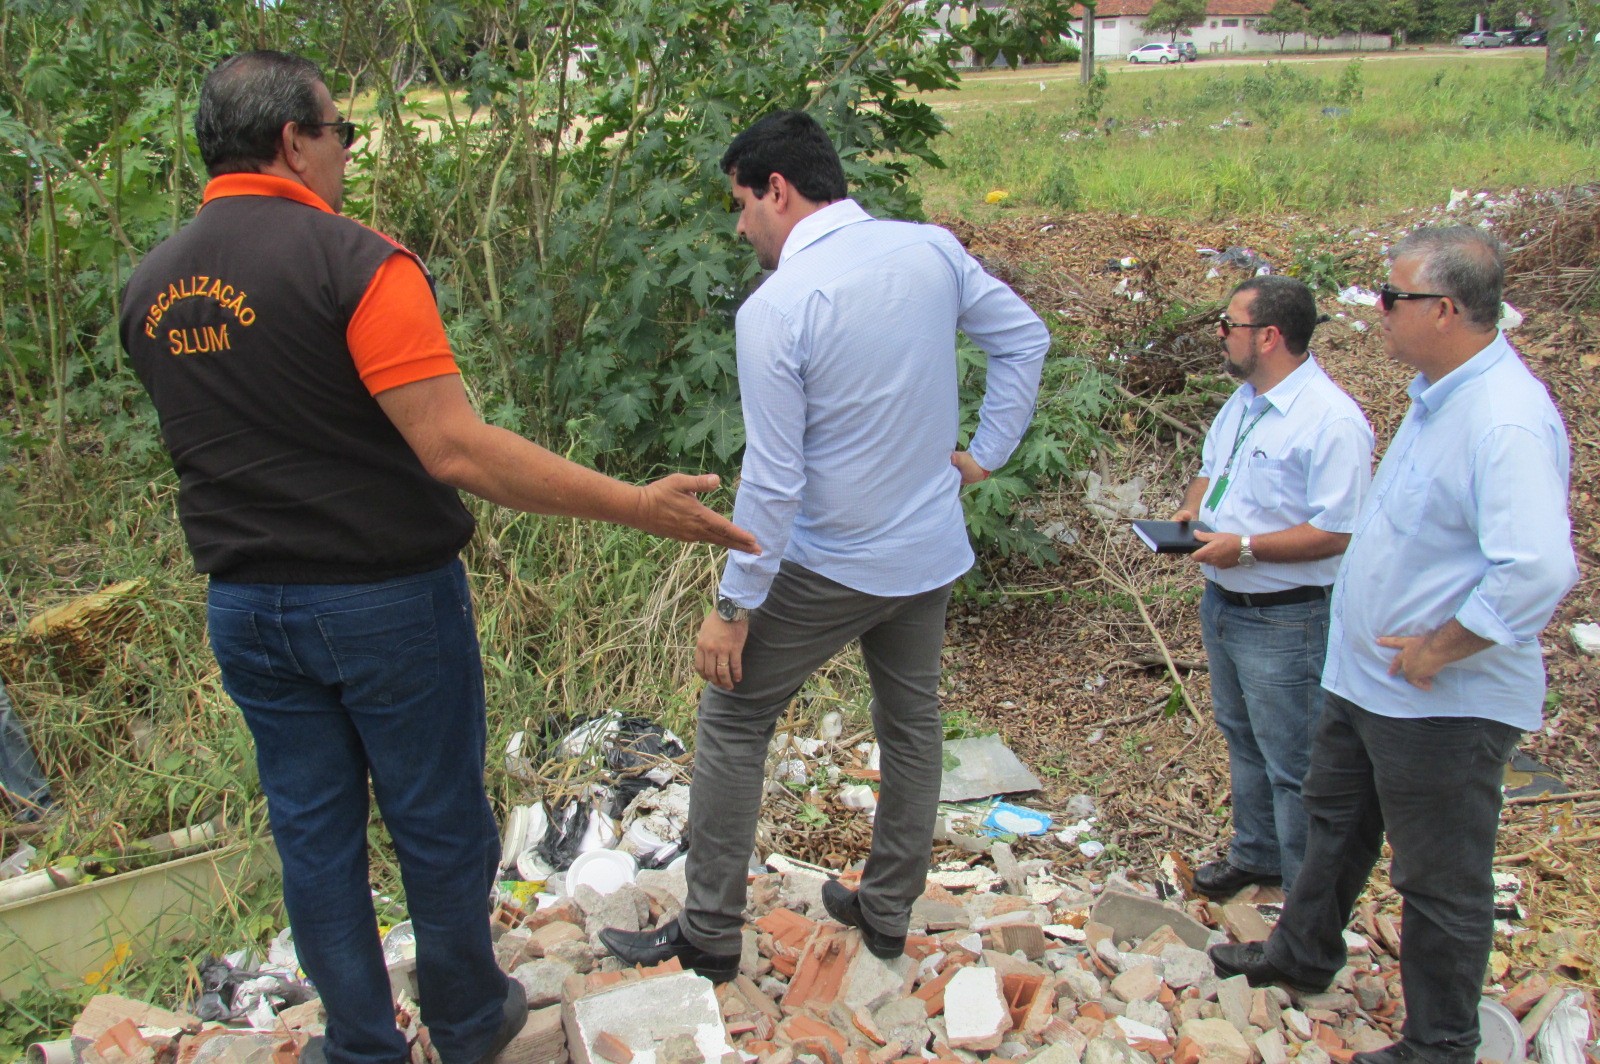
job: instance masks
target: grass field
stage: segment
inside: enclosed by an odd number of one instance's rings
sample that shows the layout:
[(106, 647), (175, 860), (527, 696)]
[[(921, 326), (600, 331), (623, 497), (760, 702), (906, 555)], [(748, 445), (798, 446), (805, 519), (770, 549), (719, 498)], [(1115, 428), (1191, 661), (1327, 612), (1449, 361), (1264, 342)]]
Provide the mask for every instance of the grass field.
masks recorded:
[[(981, 219), (1001, 209), (1122, 211), (1212, 218), (1297, 212), (1336, 216), (1370, 208), (1402, 208), (1445, 201), (1453, 187), (1478, 189), (1562, 185), (1600, 166), (1600, 111), (1594, 103), (1547, 92), (1542, 88), (1543, 51), (1492, 61), (1446, 56), (1303, 63), (1206, 63), (1111, 73), (1099, 94), (1078, 84), (1076, 67), (1048, 68), (1033, 78), (1020, 71), (969, 75), (958, 91), (925, 95), (952, 130), (942, 149), (947, 169), (919, 166), (914, 176), (929, 211)], [(997, 188), (1010, 194), (999, 207), (983, 202)]]

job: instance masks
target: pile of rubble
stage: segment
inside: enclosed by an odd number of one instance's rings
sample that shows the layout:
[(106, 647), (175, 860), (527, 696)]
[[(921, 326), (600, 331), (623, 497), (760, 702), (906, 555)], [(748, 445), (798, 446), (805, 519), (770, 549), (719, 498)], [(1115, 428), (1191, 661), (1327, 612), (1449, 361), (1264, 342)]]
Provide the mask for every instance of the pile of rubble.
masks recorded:
[[(671, 961), (651, 969), (622, 968), (597, 940), (602, 928), (646, 929), (678, 915), (686, 892), (681, 868), (650, 870), (604, 895), (586, 886), (530, 911), (503, 900), (492, 915), (498, 961), (527, 991), (530, 1019), (500, 1064), (677, 1064), (816, 1061), (822, 1064), (886, 1064), (891, 1061), (1025, 1061), (1049, 1064), (1329, 1064), (1396, 1041), (1403, 1011), (1398, 978), (1398, 935), (1391, 920), (1367, 908), (1346, 937), (1352, 959), (1327, 993), (1308, 995), (1217, 977), (1203, 948), (1216, 942), (1265, 938), (1282, 896), (1272, 888), (1251, 888), (1224, 906), (1198, 899), (1175, 905), (1117, 874), (1103, 883), (1052, 876), (1047, 861), (1017, 861), (1005, 842), (996, 842), (987, 858), (938, 867), (914, 908), (905, 955), (886, 962), (864, 949), (858, 932), (827, 920), (820, 897), (828, 872), (777, 856), (752, 880), (740, 973), (720, 987)], [(106, 995), (92, 1001), (73, 1030), (72, 1058), (88, 1064), (292, 1064), (322, 1025), (316, 1001), (283, 1011), (274, 1030), (238, 1031)], [(1588, 996), (1537, 978), (1510, 990), (1501, 1003), (1516, 1034), (1496, 1060), (1520, 1062), (1524, 1044), (1559, 1014), (1583, 1018), (1583, 1033), (1540, 1059), (1579, 1063), (1588, 1034)], [(410, 1040), (413, 1064), (436, 1061), (409, 992), (397, 992), (398, 1021)], [(1486, 1052), (1505, 1033), (1484, 1028)]]

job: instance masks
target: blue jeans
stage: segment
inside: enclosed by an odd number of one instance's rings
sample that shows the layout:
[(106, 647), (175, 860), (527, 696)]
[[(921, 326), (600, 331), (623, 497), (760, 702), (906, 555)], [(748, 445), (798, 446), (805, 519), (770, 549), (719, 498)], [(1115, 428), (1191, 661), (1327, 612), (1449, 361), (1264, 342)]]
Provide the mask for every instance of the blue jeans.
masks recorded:
[(1403, 899), (1401, 972), (1406, 1008), (1404, 1040), (1427, 1047), (1424, 1060), (1472, 1062), (1479, 1042), (1478, 1003), (1493, 936), (1493, 864), (1505, 765), (1520, 734), (1512, 726), (1477, 717), (1394, 718), (1373, 714), (1330, 692), (1323, 713), (1303, 791), (1310, 820), (1306, 876), (1288, 896), (1284, 912), (1265, 948), (1269, 961), (1291, 977), (1313, 983), (1331, 979), (1347, 961), (1342, 933), (1379, 857), (1385, 833), (1393, 851), (1389, 879)]
[(4, 789), (8, 802), (16, 807), (18, 819), (28, 821), (36, 819), (39, 812), (52, 804), (48, 786), (33, 751), (15, 714), (4, 685), (0, 682), (0, 788)]
[(1202, 637), (1209, 659), (1214, 716), (1226, 739), (1229, 753), (1234, 833), (1227, 860), (1235, 867), (1254, 873), (1282, 876), (1285, 891), (1291, 888), (1300, 868), (1306, 846), (1307, 820), (1301, 797), (1301, 784), (1309, 765), (1311, 742), (1323, 700), (1320, 679), (1326, 653), (1329, 603), (1325, 600), (1258, 608), (1229, 605), (1209, 583), (1201, 604)]
[(498, 832), (483, 786), (486, 721), (481, 660), (465, 571), (459, 560), (435, 571), (376, 583), (345, 585), (262, 585), (211, 581), (208, 598), (208, 629), (226, 691), (239, 706), (255, 740), (258, 768), (282, 865), (285, 902), (301, 965), (318, 988), (327, 1012), (327, 1057), (334, 1064), (394, 1064), (406, 1058), (406, 1045), (397, 1029), (368, 879), (369, 783), (397, 852), (417, 944), (419, 991), (431, 1037), (446, 1064), (475, 1061), (485, 1054), (500, 1025), (508, 984), (493, 958), (487, 905), (499, 859)]

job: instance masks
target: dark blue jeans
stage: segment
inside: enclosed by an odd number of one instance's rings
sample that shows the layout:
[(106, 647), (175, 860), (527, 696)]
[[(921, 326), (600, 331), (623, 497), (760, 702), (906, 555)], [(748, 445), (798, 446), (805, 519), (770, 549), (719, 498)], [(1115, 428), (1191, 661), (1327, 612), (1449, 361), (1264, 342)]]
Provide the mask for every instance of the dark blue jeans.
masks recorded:
[(49, 788), (20, 722), (17, 718), (4, 685), (0, 682), (0, 786), (6, 793), (10, 805), (16, 806), (18, 820), (29, 821), (36, 819), (39, 812), (52, 804)]
[(1201, 604), (1202, 637), (1208, 656), (1214, 715), (1228, 745), (1234, 833), (1227, 860), (1237, 868), (1256, 873), (1281, 875), (1285, 891), (1291, 889), (1300, 869), (1306, 844), (1307, 822), (1301, 791), (1324, 694), (1320, 682), (1326, 652), (1329, 608), (1327, 599), (1260, 608), (1229, 605), (1209, 583)]
[(406, 1058), (406, 1045), (397, 1030), (368, 879), (369, 783), (397, 851), (417, 944), (419, 991), (432, 1040), (446, 1064), (477, 1061), (498, 1031), (508, 983), (494, 962), (486, 908), (499, 858), (497, 829), (483, 786), (486, 721), (480, 654), (464, 568), (455, 562), (439, 570), (378, 583), (349, 585), (266, 585), (211, 582), (207, 623), (225, 689), (241, 709), (255, 740), (259, 772), (283, 869), (284, 895), (300, 963), (315, 984), (327, 1010), (327, 1057), (334, 1064), (393, 1064)]
[(1406, 1006), (1405, 1041), (1431, 1048), (1430, 1060), (1472, 1062), (1479, 1041), (1477, 1011), (1494, 928), (1492, 866), (1502, 798), (1503, 769), (1520, 733), (1506, 724), (1474, 717), (1400, 719), (1373, 714), (1329, 692), (1302, 791), (1310, 822), (1304, 872), (1287, 898), (1283, 915), (1266, 945), (1267, 958), (1282, 971), (1312, 984), (1331, 979), (1347, 960), (1342, 934), (1387, 837), (1393, 853), (1389, 878), (1403, 899), (1401, 972)]

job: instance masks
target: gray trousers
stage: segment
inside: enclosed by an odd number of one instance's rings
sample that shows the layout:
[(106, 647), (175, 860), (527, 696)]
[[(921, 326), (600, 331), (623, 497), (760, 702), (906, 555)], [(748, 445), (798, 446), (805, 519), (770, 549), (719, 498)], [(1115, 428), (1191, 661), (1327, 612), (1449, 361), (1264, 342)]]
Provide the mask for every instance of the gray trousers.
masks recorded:
[(702, 950), (726, 955), (740, 952), (748, 870), (765, 783), (765, 761), (776, 723), (806, 679), (851, 641), (859, 639), (873, 692), (871, 713), (880, 749), (881, 781), (871, 849), (859, 894), (864, 915), (874, 929), (889, 935), (905, 934), (912, 905), (924, 890), (941, 781), (943, 734), (937, 687), (950, 585), (913, 596), (884, 598), (858, 592), (785, 560), (762, 607), (751, 612), (741, 680), (732, 692), (708, 685), (700, 701), (688, 831), (687, 901), (679, 923), (689, 941)]

